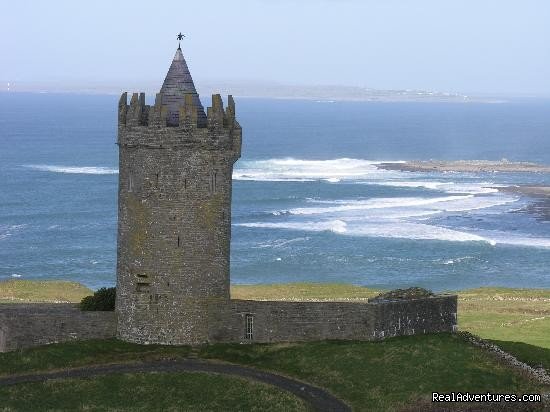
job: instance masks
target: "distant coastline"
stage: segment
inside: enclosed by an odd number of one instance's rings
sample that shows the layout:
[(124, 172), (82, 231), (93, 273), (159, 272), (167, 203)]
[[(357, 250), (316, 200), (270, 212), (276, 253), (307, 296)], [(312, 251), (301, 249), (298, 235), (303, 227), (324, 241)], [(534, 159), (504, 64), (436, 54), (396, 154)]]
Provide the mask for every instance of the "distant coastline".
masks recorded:
[(465, 160), (447, 161), (429, 160), (427, 161), (409, 161), (396, 163), (392, 162), (381, 163), (376, 165), (379, 169), (415, 172), (455, 172), (478, 173), (509, 172), (508, 173), (528, 172), (535, 173), (550, 173), (550, 166), (529, 162), (513, 162), (505, 160), (496, 161), (484, 160)]
[[(485, 103), (506, 103), (506, 99), (500, 97), (474, 96), (456, 93), (426, 90), (406, 89), (379, 89), (355, 86), (329, 85), (289, 85), (266, 82), (199, 82), (199, 92), (204, 98), (217, 92), (223, 96), (230, 94), (236, 97), (245, 98), (259, 98), (309, 100), (327, 103), (339, 101), (406, 102)], [(137, 90), (153, 97), (159, 85), (148, 82), (119, 82), (111, 84), (96, 84), (92, 83), (80, 84), (45, 82), (22, 82), (12, 83), (5, 81), (0, 81), (0, 92), (15, 93), (23, 92), (32, 93), (58, 93), (118, 95), (123, 91), (133, 92)]]

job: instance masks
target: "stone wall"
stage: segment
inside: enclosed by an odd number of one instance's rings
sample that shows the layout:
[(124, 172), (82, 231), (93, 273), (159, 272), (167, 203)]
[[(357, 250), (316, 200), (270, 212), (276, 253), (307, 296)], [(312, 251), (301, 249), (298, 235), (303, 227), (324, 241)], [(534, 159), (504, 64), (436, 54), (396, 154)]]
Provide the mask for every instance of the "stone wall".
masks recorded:
[(74, 304), (0, 304), (0, 352), (12, 351), (23, 348), (46, 344), (77, 340), (114, 338), (116, 331), (116, 321), (114, 312), (98, 312), (82, 311)]
[[(194, 329), (183, 329), (186, 324), (178, 323), (180, 319), (160, 318), (159, 322), (167, 325), (173, 334), (160, 336), (169, 344), (178, 344), (178, 336), (207, 336), (207, 342), (239, 342), (243, 343), (309, 341), (332, 339), (337, 340), (378, 340), (394, 336), (456, 331), (457, 318), (457, 297), (453, 295), (439, 295), (418, 299), (371, 302), (297, 302), (236, 300), (195, 302), (196, 305), (181, 312), (196, 310), (201, 321), (196, 324)], [(0, 352), (9, 351), (27, 347), (63, 341), (110, 338), (115, 336), (116, 330), (115, 312), (82, 312), (74, 304), (0, 304)], [(133, 339), (140, 343), (151, 343), (146, 334), (140, 335), (138, 330)], [(251, 338), (246, 336), (246, 322), (247, 316), (253, 321)]]
[[(417, 299), (374, 302), (296, 302), (232, 300), (221, 316), (218, 307), (211, 312), (209, 321), (210, 327), (210, 341), (255, 342), (309, 341), (330, 339), (353, 340), (375, 340), (395, 336), (455, 331), (457, 322), (457, 297), (453, 295), (438, 295), (431, 297)], [(246, 338), (246, 315), (252, 316), (253, 328), (252, 340)]]

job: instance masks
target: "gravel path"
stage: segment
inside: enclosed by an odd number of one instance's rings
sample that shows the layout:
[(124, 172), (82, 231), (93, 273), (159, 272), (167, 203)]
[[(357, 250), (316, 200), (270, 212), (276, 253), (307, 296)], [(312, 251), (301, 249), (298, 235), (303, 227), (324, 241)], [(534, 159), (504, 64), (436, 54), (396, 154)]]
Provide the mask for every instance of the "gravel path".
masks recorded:
[(185, 359), (183, 360), (166, 360), (132, 364), (113, 364), (101, 366), (85, 367), (49, 372), (40, 372), (22, 375), (16, 375), (0, 377), (0, 386), (4, 386), (25, 383), (41, 382), (52, 379), (77, 378), (87, 378), (101, 375), (125, 373), (170, 372), (200, 372), (213, 373), (237, 376), (265, 383), (294, 394), (308, 403), (317, 411), (351, 411), (350, 407), (329, 393), (317, 387), (279, 375), (247, 367), (230, 364), (209, 362), (196, 359)]

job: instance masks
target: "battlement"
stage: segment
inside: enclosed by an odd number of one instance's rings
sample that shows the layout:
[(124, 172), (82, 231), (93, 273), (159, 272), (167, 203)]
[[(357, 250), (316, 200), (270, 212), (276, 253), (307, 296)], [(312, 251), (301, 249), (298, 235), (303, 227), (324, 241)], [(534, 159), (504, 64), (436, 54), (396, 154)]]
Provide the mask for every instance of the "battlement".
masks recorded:
[(191, 94), (186, 94), (176, 113), (166, 105), (162, 104), (162, 94), (156, 94), (155, 105), (145, 105), (145, 93), (134, 93), (128, 105), (127, 93), (123, 93), (119, 101), (118, 114), (118, 144), (122, 146), (152, 148), (165, 148), (192, 147), (197, 150), (221, 150), (228, 153), (235, 160), (240, 157), (241, 149), (241, 128), (235, 117), (235, 103), (232, 96), (228, 95), (228, 104), (225, 109), (220, 95), (215, 93), (212, 97), (212, 106), (207, 108), (206, 122), (201, 107), (202, 119)]
[(197, 128), (220, 129), (222, 128), (227, 129), (240, 128), (235, 117), (235, 103), (232, 95), (228, 95), (228, 106), (224, 109), (223, 102), (220, 94), (216, 94), (212, 95), (212, 106), (207, 108), (207, 120), (206, 124), (201, 124), (198, 120), (198, 115), (197, 108), (193, 103), (193, 96), (189, 94), (185, 95), (184, 104), (179, 107), (179, 118), (168, 120), (168, 106), (162, 104), (162, 97), (160, 93), (156, 94), (155, 103), (153, 106), (145, 104), (145, 93), (133, 93), (128, 105), (128, 93), (124, 92), (120, 98), (118, 108), (118, 121), (119, 127), (125, 127), (129, 128), (138, 127), (148, 127), (161, 128), (165, 127), (190, 129)]

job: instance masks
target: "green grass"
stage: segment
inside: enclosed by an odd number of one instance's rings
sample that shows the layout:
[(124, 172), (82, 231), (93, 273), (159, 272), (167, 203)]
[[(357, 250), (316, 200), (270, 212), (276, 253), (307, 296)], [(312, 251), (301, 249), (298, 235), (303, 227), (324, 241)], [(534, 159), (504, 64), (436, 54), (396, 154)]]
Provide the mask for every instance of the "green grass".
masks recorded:
[(356, 286), (349, 284), (325, 283), (287, 283), (285, 284), (247, 285), (231, 285), (231, 297), (234, 299), (257, 300), (285, 300), (296, 301), (319, 300), (346, 301), (351, 300), (364, 301), (379, 294), (381, 290)]
[[(236, 344), (216, 344), (199, 348), (198, 357), (241, 364), (286, 375), (324, 388), (348, 403), (357, 411), (370, 410), (392, 411), (429, 398), (432, 391), (447, 392), (451, 391), (533, 393), (549, 392), (550, 388), (534, 383), (501, 363), (485, 351), (469, 344), (459, 335), (440, 334), (400, 337), (378, 342), (335, 341), (299, 343), (242, 345)], [(2, 374), (43, 370), (62, 369), (70, 367), (123, 361), (183, 357), (189, 354), (189, 347), (143, 346), (109, 340), (64, 343), (0, 354), (0, 370)], [(17, 385), (10, 393), (6, 388), (0, 390), (0, 399), (29, 399), (29, 405), (52, 390), (55, 395), (50, 405), (66, 405), (67, 410), (74, 409), (76, 400), (82, 399), (83, 405), (95, 405), (93, 409), (116, 409), (126, 401), (129, 409), (133, 409), (134, 398), (147, 399), (155, 392), (154, 398), (170, 399), (179, 385), (175, 379), (180, 374), (176, 374), (164, 381), (156, 381), (152, 378), (150, 387), (132, 383), (126, 375), (80, 380), (59, 381), (53, 386), (42, 384)], [(218, 391), (216, 380), (198, 385), (206, 389), (205, 399), (214, 402), (216, 397), (232, 392), (235, 402), (249, 402), (231, 389)], [(90, 404), (105, 385), (113, 391), (113, 404)], [(550, 349), (532, 356), (536, 359), (543, 355), (550, 361)], [(530, 347), (518, 347), (515, 351), (529, 353)], [(126, 388), (130, 391), (118, 395), (118, 388)], [(182, 410), (187, 403), (175, 409)]]
[(293, 395), (264, 384), (227, 376), (201, 373), (152, 373), (148, 374), (135, 374), (113, 375), (84, 379), (51, 380), (43, 383), (23, 384), (0, 388), (0, 411), (103, 411), (107, 410), (126, 411), (275, 411), (307, 411), (306, 406), (303, 401)]
[(550, 372), (550, 349), (527, 344), (522, 342), (501, 341), (497, 340), (491, 340), (491, 342), (495, 344), (505, 351), (513, 354), (520, 360), (534, 367), (539, 367), (541, 366)]
[(465, 342), (460, 336), (446, 334), (392, 338), (381, 342), (326, 342), (279, 344), (259, 344), (247, 346), (233, 344), (213, 345), (203, 348), (201, 357), (219, 359), (281, 373), (327, 388), (334, 394), (350, 403), (355, 410), (393, 410), (429, 397), (432, 391), (444, 392), (457, 391), (482, 393), (487, 391), (521, 393), (548, 391), (548, 387), (544, 388), (527, 380), (500, 363), (485, 352)]
[(468, 331), (484, 338), (502, 341), (515, 341), (550, 349), (550, 289), (520, 289), (498, 288), (480, 288), (458, 292), (459, 298), (458, 320), (460, 329)]
[(103, 364), (150, 360), (154, 360), (166, 358), (180, 358), (189, 356), (191, 348), (186, 346), (141, 345), (124, 342), (114, 339), (94, 340), (71, 342), (41, 346), (35, 348), (4, 353), (0, 353), (0, 375), (23, 373), (42, 370), (62, 369), (93, 364)]
[(23, 280), (10, 280), (8, 281), (0, 281), (0, 303), (25, 303), (48, 302), (60, 303), (61, 302), (79, 302), (84, 297), (93, 294), (92, 290), (77, 282), (59, 281), (45, 281)]

